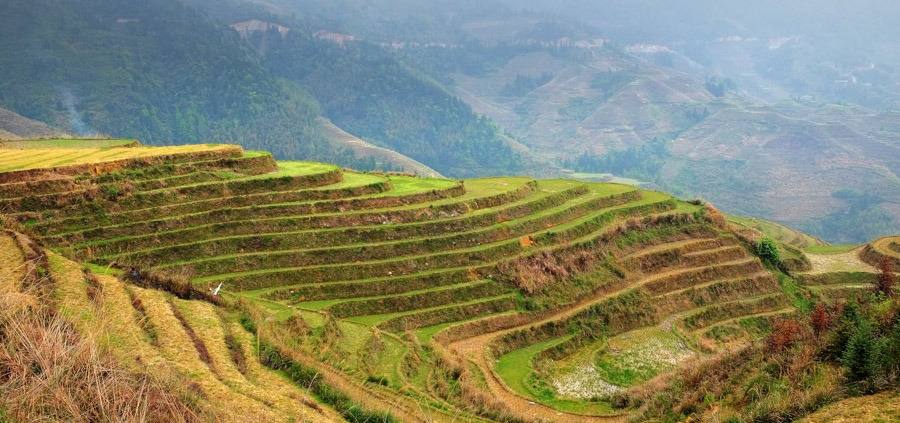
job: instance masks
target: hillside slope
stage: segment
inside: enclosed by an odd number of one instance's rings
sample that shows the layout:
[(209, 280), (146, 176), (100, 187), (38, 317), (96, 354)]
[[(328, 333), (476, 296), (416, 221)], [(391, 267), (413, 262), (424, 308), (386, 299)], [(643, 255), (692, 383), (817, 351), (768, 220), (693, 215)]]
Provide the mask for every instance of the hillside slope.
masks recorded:
[(369, 160), (374, 163), (358, 165), (362, 169), (381, 169), (405, 172), (427, 177), (442, 177), (439, 173), (425, 165), (395, 151), (374, 145), (359, 138), (345, 131), (326, 119), (320, 118), (323, 135), (334, 143), (354, 152), (359, 161)]
[(34, 139), (37, 138), (65, 138), (70, 136), (61, 130), (53, 128), (42, 122), (27, 118), (9, 110), (0, 107), (0, 140)]
[[(648, 392), (678, 388), (652, 382), (684, 370), (684, 363), (709, 363), (747, 343), (762, 349), (773, 324), (802, 317), (814, 301), (829, 303), (871, 291), (871, 279), (852, 279), (844, 273), (785, 274), (744, 230), (731, 227), (717, 210), (626, 185), (513, 177), (452, 180), (354, 172), (323, 163), (274, 161), (271, 156), (225, 145), (195, 145), (172, 147), (85, 146), (0, 150), (0, 204), (5, 224), (45, 245), (60, 300), (58, 309), (82, 333), (103, 333), (95, 339), (125, 363), (137, 362), (169, 381), (187, 380), (198, 386), (200, 403), (216, 398), (247, 413), (262, 413), (274, 419), (298, 414), (314, 421), (338, 416), (351, 421), (620, 421), (652, 411), (630, 401)], [(840, 384), (827, 384), (831, 398), (841, 398)], [(803, 403), (807, 414), (822, 404)], [(270, 376), (280, 370), (288, 379)], [(840, 370), (828, 363), (829, 375)]]
[[(756, 216), (795, 226), (831, 242), (859, 242), (900, 231), (897, 176), (900, 140), (891, 107), (896, 76), (884, 51), (886, 41), (852, 43), (821, 26), (835, 17), (822, 10), (822, 20), (811, 19), (796, 6), (690, 5), (676, 11), (656, 10), (653, 2), (638, 2), (633, 10), (619, 5), (584, 2), (456, 2), (453, 8), (439, 1), (415, 5), (399, 0), (324, 2), (275, 1), (253, 4), (275, 15), (294, 15), (312, 29), (339, 37), (348, 51), (366, 43), (383, 45), (405, 64), (427, 73), (480, 114), (488, 116), (540, 159), (549, 160), (550, 166), (590, 173), (608, 173), (640, 180), (685, 197), (703, 197), (734, 213)], [(701, 10), (720, 17), (739, 9), (747, 12), (724, 21), (675, 24), (665, 18), (694, 22)], [(773, 10), (802, 18), (803, 28), (771, 21)], [(864, 21), (887, 4), (875, 1), (857, 20)], [(681, 41), (664, 36), (667, 30), (687, 38)], [(808, 37), (798, 36), (794, 30), (811, 31)], [(764, 204), (786, 204), (776, 210)], [(623, 26), (613, 15), (633, 24)], [(844, 6), (830, 5), (825, 10), (838, 10)], [(747, 21), (746, 29), (734, 23)], [(856, 44), (867, 45), (857, 53)]]

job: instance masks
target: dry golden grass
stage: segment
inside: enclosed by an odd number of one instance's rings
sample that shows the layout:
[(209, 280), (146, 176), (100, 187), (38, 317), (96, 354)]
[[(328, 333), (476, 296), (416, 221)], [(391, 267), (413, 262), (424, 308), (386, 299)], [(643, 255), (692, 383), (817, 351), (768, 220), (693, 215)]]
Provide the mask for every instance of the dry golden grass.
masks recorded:
[(0, 294), (18, 292), (21, 288), (21, 282), (25, 276), (25, 259), (15, 240), (6, 234), (0, 232), (0, 263), (3, 263), (0, 267)]
[(164, 357), (182, 374), (194, 383), (204, 398), (222, 406), (227, 404), (228, 409), (227, 414), (220, 416), (226, 421), (276, 421), (279, 416), (266, 405), (234, 391), (220, 380), (207, 363), (202, 360), (194, 343), (182, 326), (170, 305), (170, 300), (165, 293), (148, 289), (134, 288), (136, 296), (142, 301), (149, 317), (154, 322), (158, 332), (159, 348)]
[(123, 147), (101, 148), (51, 148), (29, 149), (0, 149), (0, 172), (44, 168), (92, 163), (98, 163), (135, 158), (142, 158), (166, 155), (191, 153), (234, 149), (234, 146), (226, 145), (192, 145), (157, 147)]
[[(197, 335), (203, 342), (208, 350), (211, 360), (215, 363), (216, 373), (220, 380), (231, 389), (270, 407), (279, 414), (280, 420), (286, 421), (293, 417), (312, 417), (307, 415), (310, 410), (302, 407), (301, 403), (289, 397), (282, 396), (278, 391), (270, 391), (267, 386), (254, 384), (243, 374), (234, 359), (226, 341), (226, 332), (223, 323), (212, 304), (198, 301), (173, 300), (172, 301), (194, 330)], [(251, 355), (249, 359), (242, 362), (243, 366), (256, 359)], [(246, 358), (247, 351), (240, 349), (241, 357)]]
[[(86, 275), (78, 264), (52, 253), (48, 253), (48, 261), (54, 280), (54, 296), (62, 321), (70, 323), (73, 333), (85, 335), (85, 345), (125, 364), (133, 374), (152, 374), (174, 386), (189, 387), (196, 403), (208, 408), (204, 415), (215, 421), (245, 421), (257, 417), (265, 421), (330, 421), (338, 419), (319, 407), (301, 391), (260, 366), (250, 348), (250, 338), (242, 328), (223, 322), (213, 305), (205, 302), (180, 300), (160, 291), (127, 286), (114, 277), (105, 275)], [(225, 324), (235, 334), (246, 369), (246, 377), (233, 360), (226, 339)], [(142, 319), (148, 320), (154, 336), (149, 335)], [(91, 289), (97, 293), (98, 299), (90, 298)], [(216, 409), (216, 415), (212, 417), (212, 408)], [(144, 421), (139, 415), (135, 421)]]
[[(53, 307), (59, 298), (50, 298), (35, 291), (15, 291), (11, 289), (0, 293), (0, 409), (14, 421), (135, 422), (188, 422), (205, 420), (204, 413), (180, 386), (124, 367), (89, 334), (82, 333)], [(22, 287), (26, 273), (14, 269), (25, 268), (24, 256), (13, 238), (5, 234), (1, 236), (3, 260), (0, 265), (9, 287)], [(38, 272), (44, 275), (38, 286), (53, 284), (57, 278), (48, 278), (46, 272)], [(69, 275), (71, 269), (57, 266)], [(79, 269), (75, 274), (82, 276)]]
[(846, 399), (829, 405), (799, 421), (803, 423), (887, 423), (900, 421), (900, 390), (894, 390), (873, 395)]
[(0, 403), (9, 415), (17, 421), (136, 422), (154, 421), (177, 422), (201, 421), (201, 413), (183, 400), (172, 387), (168, 387), (146, 375), (133, 373), (123, 368), (109, 355), (99, 349), (93, 339), (80, 336), (78, 332), (63, 319), (50, 312), (27, 308), (5, 313), (0, 320), (0, 331), (5, 335), (0, 343), (0, 390), (3, 394)]

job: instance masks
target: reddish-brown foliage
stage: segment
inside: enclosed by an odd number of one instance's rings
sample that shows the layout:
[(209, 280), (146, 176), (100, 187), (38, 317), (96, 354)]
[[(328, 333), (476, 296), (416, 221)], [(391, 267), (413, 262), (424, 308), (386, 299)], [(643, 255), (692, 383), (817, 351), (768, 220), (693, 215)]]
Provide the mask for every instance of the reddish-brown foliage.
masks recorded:
[(707, 218), (714, 224), (722, 228), (727, 227), (727, 222), (725, 216), (714, 206), (710, 203), (706, 203), (704, 206)]
[(499, 273), (528, 294), (538, 293), (553, 283), (590, 270), (596, 260), (595, 254), (587, 250), (580, 250), (566, 253), (553, 253), (545, 251), (504, 264), (499, 267)]
[(793, 319), (778, 320), (774, 323), (772, 332), (767, 339), (767, 346), (771, 352), (780, 352), (791, 346), (797, 341), (801, 339), (803, 331), (803, 327), (800, 322)]
[(876, 289), (882, 293), (889, 297), (893, 297), (893, 288), (895, 280), (894, 274), (893, 263), (889, 257), (883, 257), (880, 263), (880, 273), (878, 277)]
[(829, 328), (831, 324), (831, 317), (823, 303), (818, 303), (810, 315), (810, 323), (817, 338)]

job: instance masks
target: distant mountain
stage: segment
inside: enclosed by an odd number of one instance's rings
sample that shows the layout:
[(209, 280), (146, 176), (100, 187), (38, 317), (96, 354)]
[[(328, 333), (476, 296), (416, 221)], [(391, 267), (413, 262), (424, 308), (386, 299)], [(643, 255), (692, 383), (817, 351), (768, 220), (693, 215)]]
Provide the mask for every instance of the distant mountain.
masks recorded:
[(286, 32), (273, 29), (248, 34), (248, 41), (258, 49), (263, 64), (273, 75), (294, 82), (312, 94), (321, 105), (322, 113), (340, 127), (374, 144), (400, 152), (445, 174), (465, 177), (486, 174), (503, 174), (513, 171), (538, 173), (535, 162), (527, 153), (514, 148), (492, 121), (474, 113), (470, 107), (423, 73), (407, 65), (380, 47), (339, 33), (320, 31), (311, 36), (295, 30)]
[[(435, 84), (372, 45), (344, 48), (313, 37), (302, 25), (271, 27), (277, 42), (271, 55), (252, 42), (266, 37), (268, 13), (251, 4), (225, 1), (210, 8), (196, 9), (213, 3), (150, 0), (137, 3), (118, 0), (77, 0), (68, 2), (15, 0), (0, 5), (0, 105), (26, 116), (81, 134), (98, 132), (160, 144), (210, 141), (239, 142), (247, 148), (272, 150), (278, 157), (326, 160), (365, 169), (376, 163), (357, 149), (329, 138), (330, 128), (322, 128), (320, 118), (323, 114), (339, 126), (383, 148), (394, 149), (448, 175), (465, 176), (522, 172), (535, 163), (490, 121), (473, 113), (469, 107)], [(265, 26), (229, 27), (226, 17), (257, 19)]]
[(762, 0), (750, 2), (739, 0), (689, 0), (672, 7), (665, 0), (637, 0), (625, 2), (613, 0), (501, 0), (512, 9), (554, 14), (580, 20), (594, 27), (599, 33), (624, 45), (653, 45), (661, 47), (648, 56), (658, 64), (676, 67), (696, 73), (700, 77), (714, 75), (733, 79), (742, 91), (769, 102), (796, 96), (811, 96), (823, 101), (854, 103), (874, 108), (887, 109), (900, 107), (900, 54), (900, 37), (895, 24), (900, 18), (900, 6), (893, 0), (864, 0), (852, 2), (837, 0)]
[(270, 76), (243, 45), (238, 34), (227, 28), (221, 28), (191, 9), (173, 0), (154, 0), (127, 2), (111, 0), (37, 1), (14, 0), (4, 3), (0, 21), (0, 103), (23, 115), (63, 127), (77, 134), (100, 132), (123, 137), (134, 137), (151, 144), (163, 144), (217, 140), (239, 141), (249, 148), (271, 147), (279, 156), (339, 157), (340, 153), (326, 143), (318, 132), (316, 121), (318, 109), (314, 99), (300, 89)]
[[(311, 21), (310, 28), (374, 43), (387, 44), (402, 63), (427, 73), (479, 113), (491, 118), (536, 156), (577, 172), (612, 173), (640, 180), (680, 194), (708, 198), (729, 211), (760, 216), (797, 226), (831, 241), (854, 242), (900, 230), (900, 218), (897, 153), (900, 146), (895, 115), (872, 108), (833, 104), (839, 97), (874, 106), (890, 104), (890, 86), (862, 83), (862, 68), (855, 72), (857, 83), (846, 83), (835, 90), (831, 78), (845, 74), (822, 71), (823, 57), (836, 55), (854, 39), (828, 45), (821, 24), (807, 18), (797, 30), (814, 34), (806, 37), (782, 37), (789, 23), (768, 19), (772, 14), (755, 7), (721, 6), (694, 1), (680, 11), (669, 11), (653, 0), (636, 2), (643, 15), (619, 4), (600, 9), (591, 2), (517, 2), (450, 5), (440, 0), (412, 5), (400, 0), (369, 2), (342, 1), (343, 9), (312, 0), (301, 2), (275, 1), (265, 3), (271, 12), (322, 17)], [(670, 15), (687, 16), (706, 7), (723, 21), (682, 25)], [(830, 4), (816, 15), (828, 22), (843, 5)], [(800, 13), (802, 6), (772, 5), (788, 15)], [(746, 9), (746, 13), (730, 21), (728, 13)]]
[[(487, 72), (452, 73), (454, 91), (476, 109), (498, 121), (536, 154), (579, 172), (612, 173), (644, 181), (685, 196), (702, 196), (732, 212), (760, 216), (797, 226), (831, 241), (854, 242), (900, 230), (900, 134), (897, 114), (876, 112), (865, 108), (790, 100), (767, 105), (732, 90), (722, 81), (697, 79), (691, 75), (649, 63), (613, 46), (590, 49), (549, 49), (523, 52)], [(529, 85), (522, 81), (536, 82), (512, 96), (510, 88)]]
[(70, 135), (58, 129), (52, 127), (42, 122), (27, 118), (4, 108), (0, 108), (0, 140), (32, 139), (39, 138), (62, 138), (69, 137)]
[[(451, 177), (525, 173), (543, 175), (607, 173), (635, 179), (687, 196), (706, 197), (731, 212), (754, 215), (797, 226), (830, 241), (859, 241), (900, 230), (899, 123), (892, 105), (900, 104), (890, 35), (878, 35), (886, 25), (870, 11), (852, 21), (871, 19), (871, 44), (861, 43), (839, 18), (844, 5), (830, 2), (794, 26), (755, 6), (696, 1), (674, 12), (655, 0), (640, 0), (631, 8), (605, 1), (606, 9), (581, 1), (548, 2), (361, 0), (149, 0), (138, 4), (113, 0), (77, 0), (57, 6), (50, 0), (4, 3), (0, 23), (0, 106), (77, 134), (95, 131), (157, 143), (227, 141), (274, 151), (278, 157), (326, 160), (361, 169), (432, 171)], [(800, 14), (805, 6), (770, 4), (786, 17)], [(691, 14), (706, 7), (713, 20), (703, 23)], [(870, 0), (875, 11), (885, 9), (882, 1)], [(861, 45), (855, 54), (846, 48)]]

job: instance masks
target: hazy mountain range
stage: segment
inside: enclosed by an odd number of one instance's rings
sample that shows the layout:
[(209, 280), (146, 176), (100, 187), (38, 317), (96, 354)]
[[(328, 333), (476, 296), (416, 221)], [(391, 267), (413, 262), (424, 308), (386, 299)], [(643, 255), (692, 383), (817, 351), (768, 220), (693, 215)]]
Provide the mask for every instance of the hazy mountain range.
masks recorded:
[(519, 173), (592, 177), (607, 173), (636, 179), (687, 197), (701, 196), (731, 212), (760, 216), (797, 226), (830, 241), (849, 242), (900, 231), (900, 70), (900, 35), (894, 28), (899, 8), (886, 1), (735, 2), (692, 1), (675, 7), (664, 1), (618, 1), (202, 0), (150, 0), (138, 3), (108, 0), (36, 1), (13, 0), (0, 6), (0, 106), (75, 134), (96, 132), (162, 144), (210, 140), (239, 142), (250, 148), (267, 148), (282, 157), (328, 160), (355, 167), (437, 172), (453, 177)]

